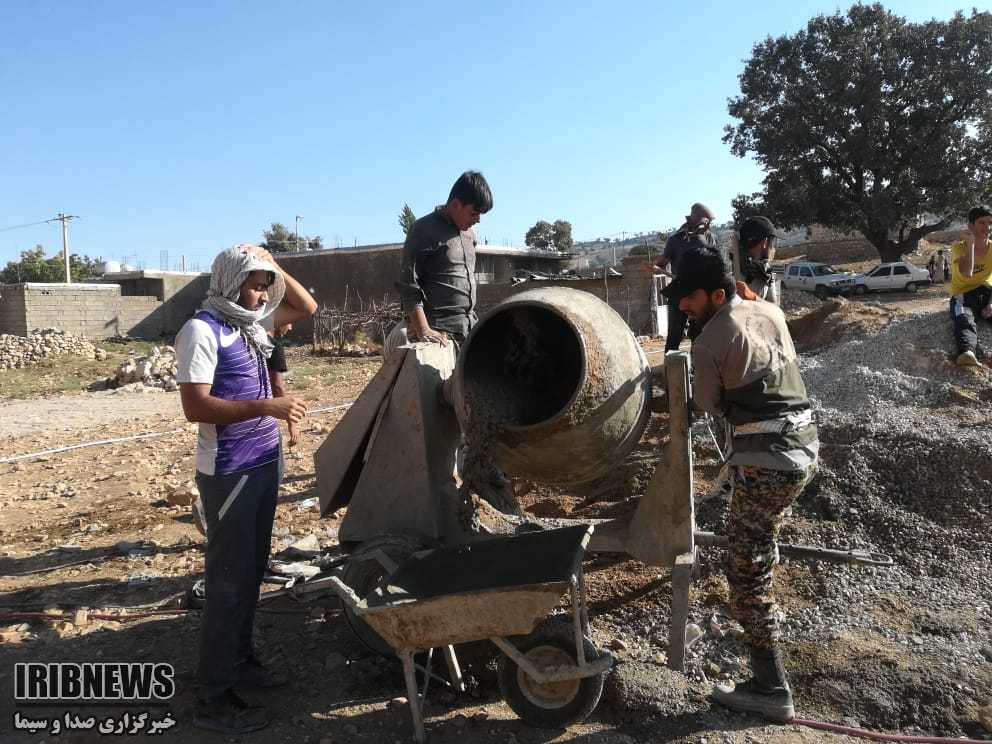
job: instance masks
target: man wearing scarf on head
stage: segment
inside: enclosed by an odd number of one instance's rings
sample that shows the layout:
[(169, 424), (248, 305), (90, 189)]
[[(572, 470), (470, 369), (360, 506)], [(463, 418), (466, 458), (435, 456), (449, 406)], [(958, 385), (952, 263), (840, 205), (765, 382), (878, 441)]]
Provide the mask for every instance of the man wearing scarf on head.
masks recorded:
[(269, 718), (265, 708), (247, 702), (233, 691), (236, 684), (271, 687), (286, 683), (284, 678), (267, 670), (254, 656), (251, 640), (258, 591), (270, 551), (271, 532), (282, 468), (281, 439), (277, 419), (299, 423), (307, 411), (302, 401), (292, 396), (274, 398), (266, 362), (274, 347), (264, 327), (276, 327), (313, 315), (317, 305), (304, 288), (279, 268), (268, 251), (252, 245), (238, 245), (219, 254), (213, 263), (209, 291), (201, 309), (182, 328), (175, 342), (182, 407), (188, 420), (199, 424), (195, 475), (210, 537), (206, 549), (206, 603), (201, 622), (198, 680), (200, 687), (194, 725), (234, 736), (266, 727)]

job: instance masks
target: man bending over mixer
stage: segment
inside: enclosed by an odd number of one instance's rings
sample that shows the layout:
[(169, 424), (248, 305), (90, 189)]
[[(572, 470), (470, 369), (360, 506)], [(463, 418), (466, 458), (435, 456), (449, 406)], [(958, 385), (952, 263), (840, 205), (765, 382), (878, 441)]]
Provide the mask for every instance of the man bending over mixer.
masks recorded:
[[(476, 322), (476, 236), (473, 228), (494, 205), (490, 185), (479, 171), (466, 171), (455, 182), (445, 203), (414, 222), (408, 232), (403, 250), (400, 278), (396, 284), (406, 319), (393, 329), (386, 343), (385, 356), (407, 341), (425, 341), (446, 344), (453, 341), (456, 354)], [(519, 508), (506, 477), (491, 461), (485, 449), (469, 438), (460, 454), (459, 472), (463, 481), (462, 496), (467, 527), (477, 527), (476, 516), (469, 492), (475, 492), (502, 512), (519, 513)]]
[(798, 498), (816, 471), (819, 443), (809, 401), (796, 362), (796, 353), (782, 311), (770, 302), (745, 302), (738, 297), (732, 269), (725, 257), (716, 249), (697, 245), (682, 255), (678, 277), (664, 292), (701, 330), (691, 349), (694, 405), (708, 413), (724, 416), (732, 427), (732, 449), (728, 456), (734, 488), (730, 514), (727, 575), (733, 616), (742, 624), (751, 662), (753, 678), (734, 687), (719, 685), (714, 692), (714, 700), (732, 709), (757, 713), (778, 722), (794, 718), (793, 701), (779, 644), (780, 634), (772, 591), (772, 572), (776, 559), (776, 545), (786, 509)]

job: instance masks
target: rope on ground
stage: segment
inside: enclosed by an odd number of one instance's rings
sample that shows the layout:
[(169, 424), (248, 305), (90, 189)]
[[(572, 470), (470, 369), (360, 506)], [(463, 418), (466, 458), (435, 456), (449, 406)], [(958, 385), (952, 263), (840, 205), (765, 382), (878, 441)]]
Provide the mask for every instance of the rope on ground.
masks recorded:
[(897, 742), (916, 744), (988, 744), (981, 740), (950, 737), (943, 737), (921, 736), (898, 734), (889, 734), (853, 727), (804, 719), (794, 718), (788, 725), (799, 725), (821, 730), (863, 738), (874, 739), (880, 741)]
[[(0, 465), (21, 460), (35, 458), (89, 447), (109, 445), (124, 442), (155, 438), (186, 431), (183, 427), (161, 432), (151, 432), (124, 437), (87, 442), (68, 446), (8, 457), (0, 458)], [(308, 415), (329, 412), (350, 407), (353, 403), (347, 403), (308, 411)]]

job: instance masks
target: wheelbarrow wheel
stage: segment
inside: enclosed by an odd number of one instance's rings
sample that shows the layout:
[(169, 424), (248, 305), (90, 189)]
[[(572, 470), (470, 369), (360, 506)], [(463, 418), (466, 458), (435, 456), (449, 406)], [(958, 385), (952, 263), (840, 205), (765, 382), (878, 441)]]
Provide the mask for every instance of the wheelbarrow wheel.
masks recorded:
[[(352, 552), (342, 579), (359, 597), (364, 598), (386, 576), (386, 571), (372, 555), (376, 550), (380, 550), (394, 562), (400, 564), (416, 552), (437, 546), (436, 542), (412, 530), (403, 532), (387, 533), (363, 542)], [(387, 657), (394, 657), (396, 654), (394, 649), (360, 617), (345, 606), (343, 612), (346, 622), (359, 641), (372, 652)]]
[[(499, 666), (499, 687), (504, 700), (519, 717), (531, 725), (542, 728), (560, 728), (585, 719), (596, 707), (601, 697), (607, 672), (585, 678), (542, 684), (533, 679), (511, 659), (504, 655)], [(522, 654), (539, 668), (576, 664), (574, 632), (570, 624), (556, 622), (547, 624), (515, 644)], [(583, 638), (584, 653), (587, 661), (598, 657), (598, 651), (589, 639)]]

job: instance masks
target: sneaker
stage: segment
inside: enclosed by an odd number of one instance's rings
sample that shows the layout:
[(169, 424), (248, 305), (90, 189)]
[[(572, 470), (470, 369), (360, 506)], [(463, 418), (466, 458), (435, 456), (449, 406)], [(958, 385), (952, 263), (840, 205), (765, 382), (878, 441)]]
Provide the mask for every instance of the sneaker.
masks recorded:
[(712, 697), (718, 703), (733, 710), (758, 714), (771, 722), (786, 723), (795, 718), (795, 713), (791, 691), (786, 686), (769, 689), (759, 684), (755, 679), (733, 686), (722, 684), (716, 686)]
[(200, 701), (197, 705), (193, 720), (194, 726), (228, 735), (241, 735), (265, 728), (269, 723), (268, 713), (264, 707), (247, 702), (232, 690), (227, 690), (222, 695), (208, 700)]
[(967, 350), (958, 355), (955, 363), (959, 366), (977, 366), (979, 362), (973, 350)]
[(237, 667), (239, 684), (251, 687), (266, 689), (280, 687), (287, 685), (287, 679), (284, 674), (269, 669), (252, 656)]

